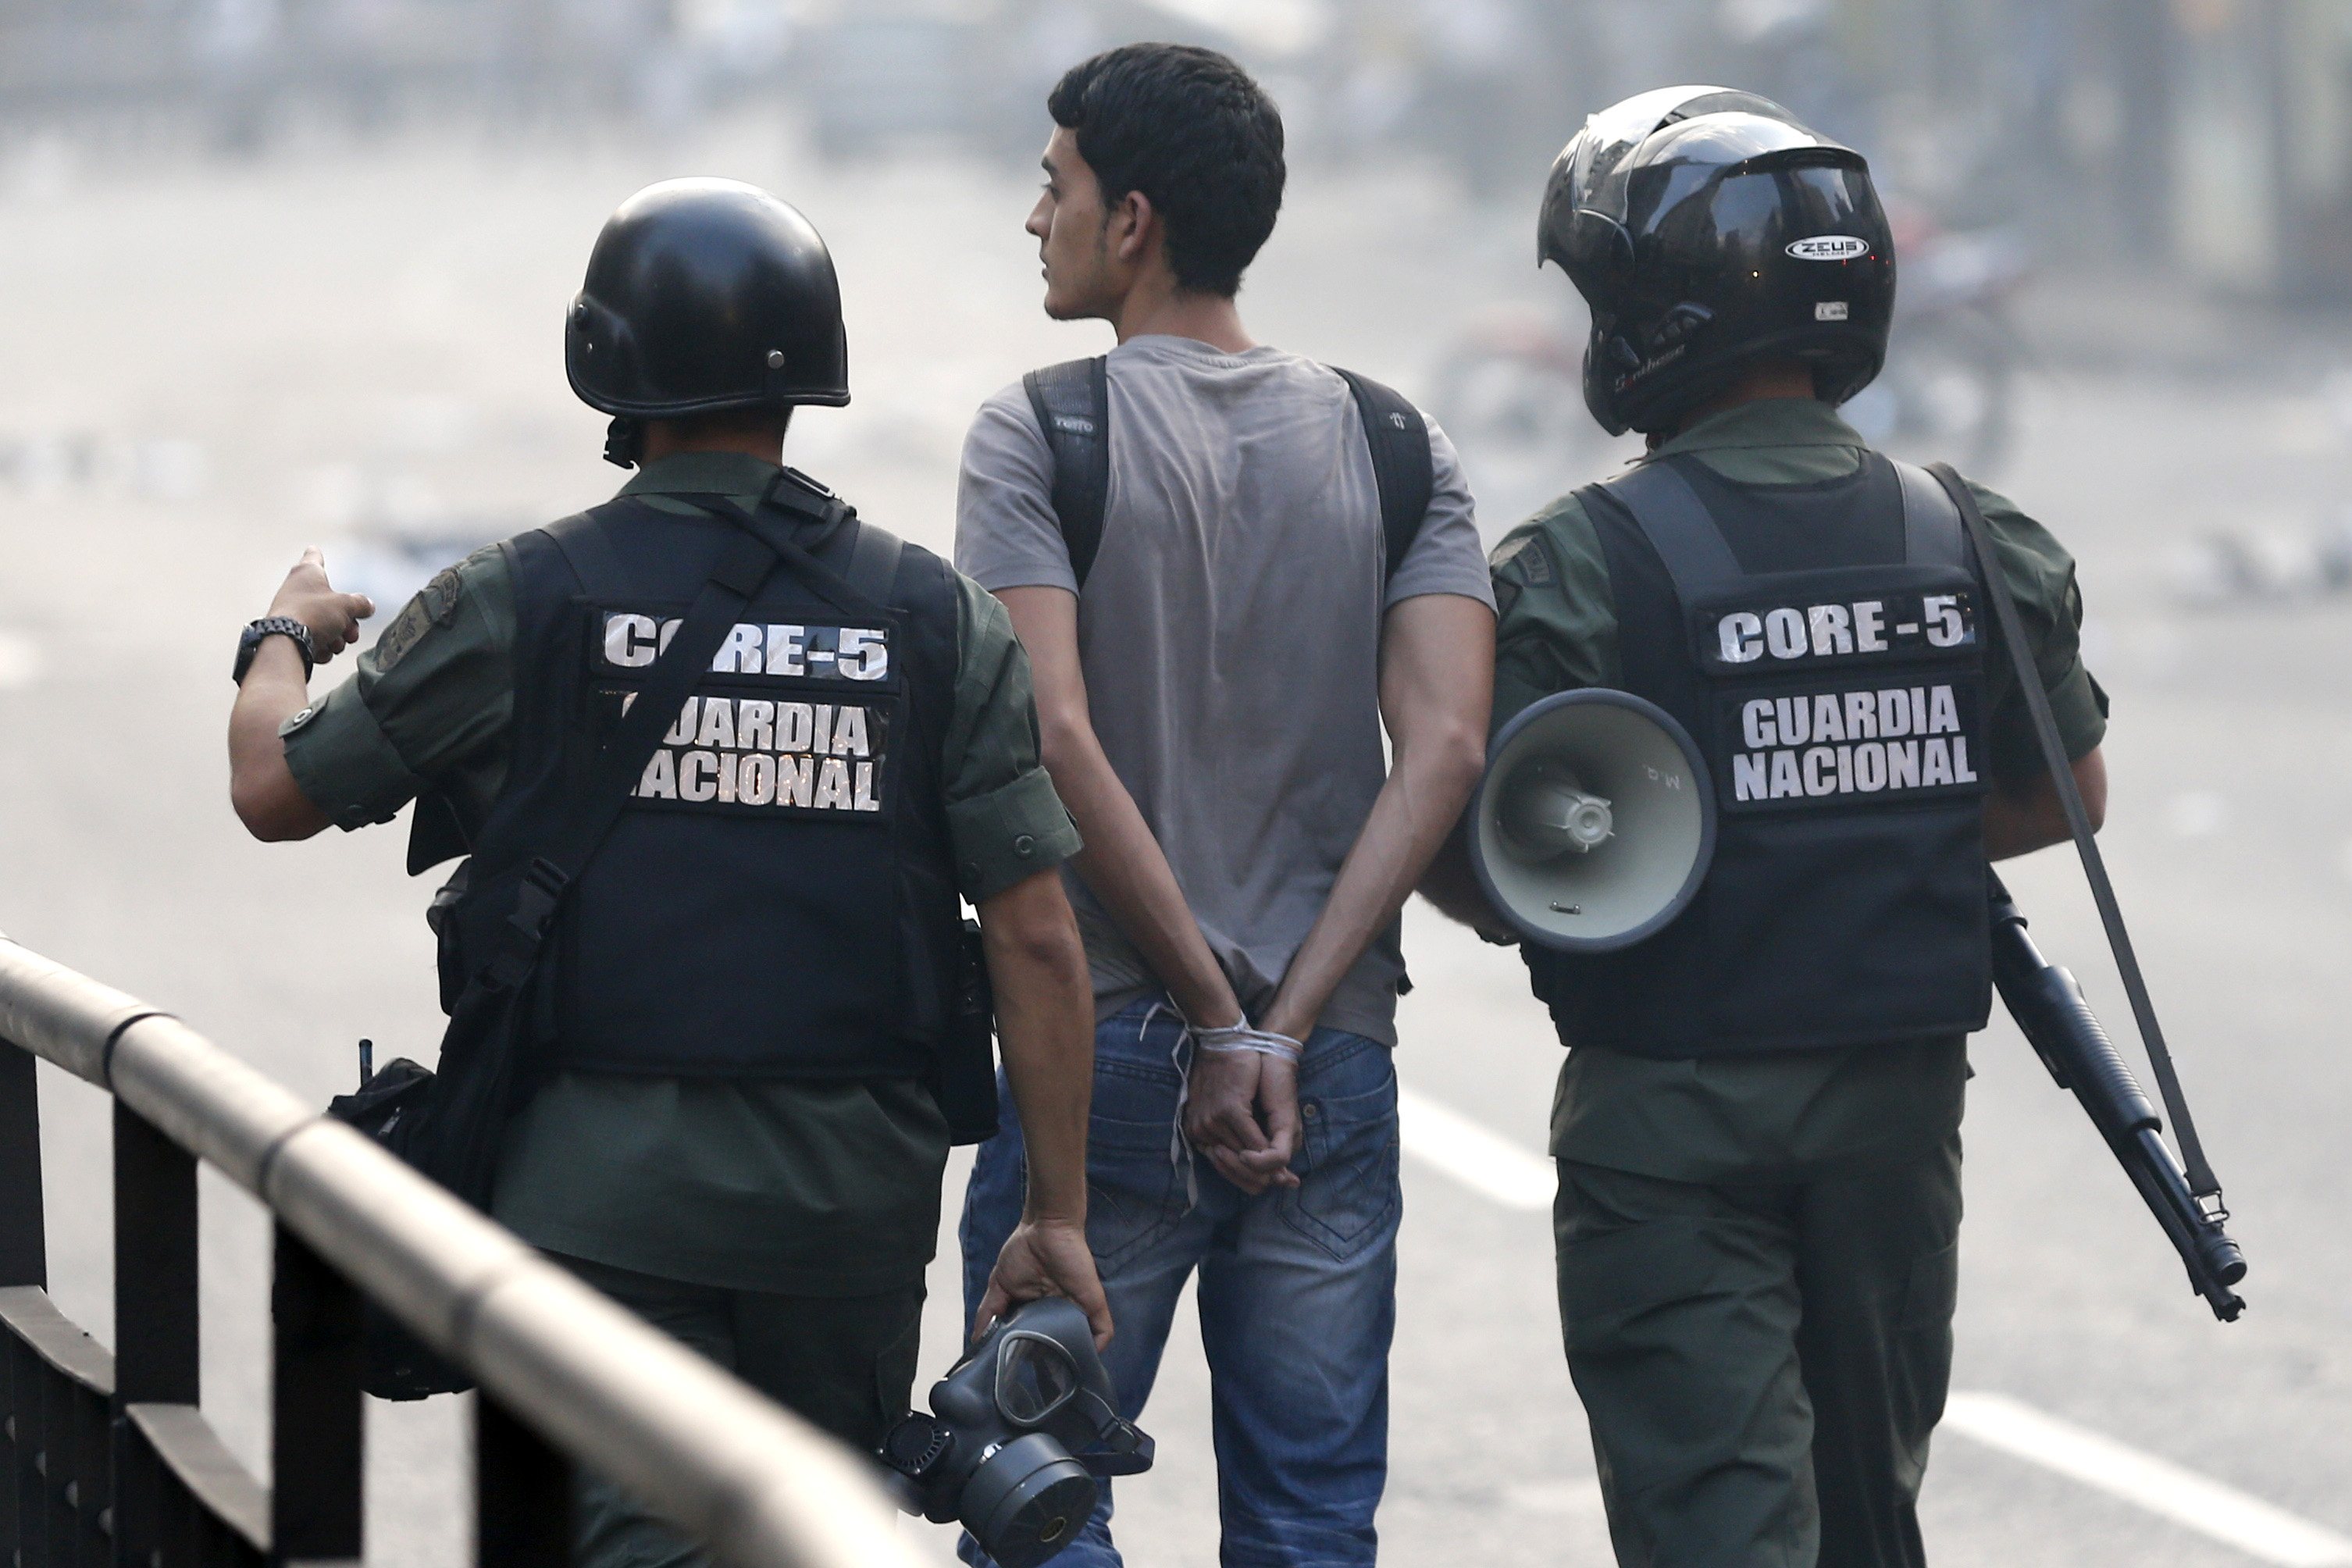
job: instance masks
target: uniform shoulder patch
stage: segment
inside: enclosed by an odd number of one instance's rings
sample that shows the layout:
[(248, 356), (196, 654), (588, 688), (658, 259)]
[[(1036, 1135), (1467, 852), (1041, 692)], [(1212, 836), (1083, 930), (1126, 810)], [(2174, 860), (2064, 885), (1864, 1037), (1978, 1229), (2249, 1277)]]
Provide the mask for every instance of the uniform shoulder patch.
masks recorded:
[(414, 596), (379, 637), (373, 652), (378, 673), (389, 671), (435, 626), (447, 626), (455, 618), (462, 593), (461, 580), (456, 567), (446, 568), (436, 575)]
[(461, 582), (457, 566), (446, 567), (428, 582), (418, 596), (435, 625), (446, 626), (454, 619), (461, 594)]
[(1539, 528), (1530, 527), (1504, 541), (1489, 558), (1490, 571), (1499, 574), (1509, 569), (1514, 579), (1528, 586), (1549, 585), (1556, 578), (1549, 550), (1544, 545)]

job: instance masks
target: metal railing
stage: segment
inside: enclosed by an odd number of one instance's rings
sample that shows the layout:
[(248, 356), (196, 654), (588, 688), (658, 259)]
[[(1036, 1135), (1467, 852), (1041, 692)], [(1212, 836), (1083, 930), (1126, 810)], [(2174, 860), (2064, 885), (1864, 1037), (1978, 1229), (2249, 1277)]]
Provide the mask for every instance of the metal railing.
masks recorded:
[[(914, 1568), (886, 1498), (856, 1456), (594, 1291), (349, 1127), (326, 1119), (175, 1019), (0, 937), (0, 1565), (113, 1564), (138, 1568), (354, 1562), (362, 1554), (362, 1301), (373, 1300), (476, 1379), (477, 1561), (507, 1568), (570, 1563), (572, 1467), (591, 1466), (736, 1568)], [(235, 1460), (199, 1412), (196, 1163), (202, 1159), (262, 1201), (274, 1216), (272, 1485), (266, 1489)], [(110, 1356), (47, 1299), (35, 1057), (113, 1094), (116, 1350)]]

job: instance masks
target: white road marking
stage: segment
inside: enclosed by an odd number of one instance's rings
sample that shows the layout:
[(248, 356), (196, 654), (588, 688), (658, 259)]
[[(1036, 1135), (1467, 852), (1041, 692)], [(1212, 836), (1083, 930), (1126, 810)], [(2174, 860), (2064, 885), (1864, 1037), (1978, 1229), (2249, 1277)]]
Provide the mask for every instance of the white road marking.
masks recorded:
[(1955, 1393), (1948, 1397), (1944, 1426), (2179, 1523), (2266, 1563), (2294, 1568), (2322, 1568), (2352, 1563), (2352, 1540), (2244, 1492), (2040, 1411), (2008, 1395), (1987, 1392)]
[[(2352, 1568), (2352, 1539), (2239, 1490), (1996, 1393), (1955, 1391), (1948, 1398), (1943, 1427), (2158, 1514), (2281, 1568)], [(1402, 1151), (1506, 1208), (1529, 1212), (1550, 1208), (1556, 1190), (1556, 1173), (1550, 1162), (1448, 1106), (1400, 1085), (1399, 1102)], [(1585, 1481), (1515, 1488), (1508, 1502), (1532, 1511), (1564, 1511), (1583, 1507)]]
[(42, 664), (39, 647), (31, 637), (0, 628), (0, 690), (20, 689), (32, 686), (39, 679)]
[(1578, 1479), (1528, 1481), (1507, 1484), (1502, 1494), (1505, 1506), (1519, 1511), (1567, 1517), (1605, 1514), (1605, 1506), (1596, 1478), (1588, 1475)]
[(1549, 1211), (1552, 1205), (1558, 1179), (1551, 1162), (1438, 1101), (1399, 1085), (1400, 1134), (1403, 1152), (1505, 1207), (1523, 1211)]

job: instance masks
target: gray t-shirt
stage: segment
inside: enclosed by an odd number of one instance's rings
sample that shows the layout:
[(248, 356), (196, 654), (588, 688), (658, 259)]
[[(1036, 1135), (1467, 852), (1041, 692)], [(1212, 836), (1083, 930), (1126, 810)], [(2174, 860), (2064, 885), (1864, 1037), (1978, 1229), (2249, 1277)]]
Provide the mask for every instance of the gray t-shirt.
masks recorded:
[[(1133, 338), (1109, 354), (1110, 479), (1103, 539), (1079, 604), (1079, 645), (1093, 724), (1108, 759), (1158, 840), (1209, 943), (1246, 1010), (1260, 1016), (1319, 912), (1387, 775), (1377, 691), (1381, 616), (1388, 604), (1435, 593), (1494, 603), (1469, 495), (1450, 442), (1432, 425), (1434, 494), (1414, 544), (1386, 584), (1376, 482), (1360, 416), (1344, 380), (1324, 365), (1267, 347), (1232, 356), (1192, 339), (1156, 335)], [(1053, 457), (1018, 383), (984, 403), (966, 440), (958, 500), (957, 565), (987, 588), (1077, 586), (1050, 499)], [(1320, 1024), (1393, 1044), (1396, 986), (1404, 968), (1394, 927), (1365, 952), (1333, 995)], [(1070, 887), (1089, 954), (1100, 1016), (1158, 987), (1142, 959), (1073, 874)]]

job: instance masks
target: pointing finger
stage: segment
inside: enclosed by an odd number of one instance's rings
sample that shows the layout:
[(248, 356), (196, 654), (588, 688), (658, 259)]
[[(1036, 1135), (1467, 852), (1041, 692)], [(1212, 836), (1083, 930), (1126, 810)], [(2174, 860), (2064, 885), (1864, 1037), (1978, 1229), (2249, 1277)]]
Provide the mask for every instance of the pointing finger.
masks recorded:
[(305, 548), (300, 558), (300, 563), (315, 567), (323, 571), (324, 564), (322, 552), (319, 547), (312, 545)]

